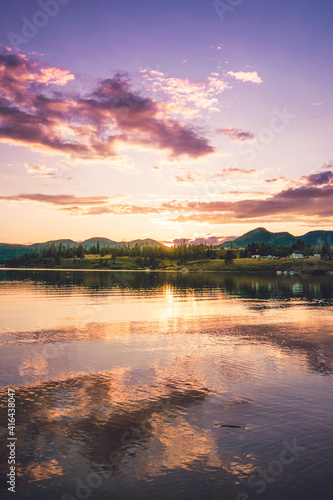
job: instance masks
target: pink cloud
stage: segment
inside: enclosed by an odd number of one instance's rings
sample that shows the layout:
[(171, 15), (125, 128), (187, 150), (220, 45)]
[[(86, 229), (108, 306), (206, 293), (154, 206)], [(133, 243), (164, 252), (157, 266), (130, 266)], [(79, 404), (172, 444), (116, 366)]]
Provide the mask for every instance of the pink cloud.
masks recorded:
[(215, 235), (206, 235), (202, 236), (198, 236), (194, 238), (176, 238), (169, 241), (174, 245), (178, 245), (185, 242), (189, 245), (204, 244), (211, 245), (215, 246), (223, 243), (227, 241), (231, 241), (237, 238), (238, 237), (231, 236), (227, 237)]
[(126, 74), (118, 74), (113, 78), (101, 80), (94, 91), (87, 95), (70, 95), (63, 92), (52, 93), (49, 88), (51, 84), (63, 86), (74, 77), (69, 72), (55, 67), (45, 67), (21, 55), (1, 54), (0, 59), (0, 140), (44, 150), (50, 153), (59, 152), (75, 158), (118, 158), (117, 144), (131, 144), (139, 147), (156, 149), (167, 153), (169, 158), (176, 158), (182, 156), (197, 158), (211, 154), (215, 151), (206, 138), (198, 134), (195, 129), (171, 117), (166, 109), (157, 100), (143, 96), (139, 93), (131, 91), (131, 82)]

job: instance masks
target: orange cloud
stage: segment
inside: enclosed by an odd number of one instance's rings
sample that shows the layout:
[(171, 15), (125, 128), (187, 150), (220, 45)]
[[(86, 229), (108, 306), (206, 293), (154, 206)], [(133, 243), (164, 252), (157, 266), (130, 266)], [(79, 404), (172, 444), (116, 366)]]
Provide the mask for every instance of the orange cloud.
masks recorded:
[[(273, 194), (255, 191), (247, 192), (231, 191), (219, 194), (219, 199), (212, 200), (186, 201), (171, 200), (156, 206), (148, 206), (132, 205), (125, 203), (112, 203), (112, 199), (121, 197), (121, 195), (80, 197), (79, 196), (59, 194), (55, 195), (35, 194), (25, 194), (1, 196), (0, 201), (9, 202), (21, 202), (27, 201), (45, 203), (54, 206), (70, 215), (103, 215), (107, 214), (130, 215), (144, 215), (163, 214), (172, 222), (210, 223), (221, 224), (228, 222), (252, 221), (257, 223), (262, 221), (271, 222), (296, 220), (303, 221), (333, 221), (332, 207), (333, 203), (333, 171), (327, 171), (307, 175), (289, 181), (292, 186)], [(228, 199), (228, 195), (242, 196), (242, 199), (232, 200)], [(43, 171), (43, 166), (37, 166)], [(229, 170), (243, 170), (241, 169), (225, 169)]]
[(27, 172), (35, 177), (55, 177), (55, 173), (53, 169), (44, 165), (32, 165), (28, 163), (24, 163), (24, 167), (25, 167)]

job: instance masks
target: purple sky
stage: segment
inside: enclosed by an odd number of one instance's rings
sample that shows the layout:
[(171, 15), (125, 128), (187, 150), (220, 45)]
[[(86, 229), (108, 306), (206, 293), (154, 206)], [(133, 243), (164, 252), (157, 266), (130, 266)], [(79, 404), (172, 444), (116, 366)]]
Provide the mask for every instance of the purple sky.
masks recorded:
[(0, 241), (23, 243), (60, 238), (84, 239), (93, 236), (103, 236), (118, 240), (151, 237), (162, 241), (180, 238), (211, 238), (242, 234), (258, 226), (300, 234), (312, 229), (331, 229), (333, 184), (332, 119), (332, 88), (333, 4), (328, 1), (227, 0), (223, 1), (120, 1), (64, 0), (36, 1), (10, 0), (2, 2), (0, 25), (0, 208), (1, 212)]

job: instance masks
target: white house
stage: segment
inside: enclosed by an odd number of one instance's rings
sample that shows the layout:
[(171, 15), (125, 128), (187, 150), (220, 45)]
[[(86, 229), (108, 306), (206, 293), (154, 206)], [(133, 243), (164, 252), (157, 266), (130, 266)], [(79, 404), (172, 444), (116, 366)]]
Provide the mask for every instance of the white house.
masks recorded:
[(294, 258), (298, 259), (299, 258), (303, 258), (304, 256), (305, 255), (301, 254), (292, 253), (291, 257)]

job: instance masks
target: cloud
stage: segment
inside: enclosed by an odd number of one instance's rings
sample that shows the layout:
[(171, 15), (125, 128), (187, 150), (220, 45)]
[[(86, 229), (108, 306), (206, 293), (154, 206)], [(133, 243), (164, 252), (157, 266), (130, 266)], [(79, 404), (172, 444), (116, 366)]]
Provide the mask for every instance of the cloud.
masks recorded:
[(190, 183), (197, 182), (202, 176), (203, 175), (199, 172), (185, 172), (184, 174), (175, 176), (175, 179), (177, 183)]
[(163, 207), (167, 210), (175, 212), (185, 212), (185, 215), (178, 215), (173, 220), (179, 222), (193, 221), (219, 224), (227, 222), (232, 222), (262, 220), (267, 217), (272, 221), (294, 219), (317, 219), (328, 218), (333, 219), (332, 207), (333, 203), (333, 172), (324, 172), (319, 174), (311, 174), (300, 179), (305, 185), (285, 189), (264, 199), (246, 199), (235, 201), (218, 200), (214, 201), (194, 201), (181, 203), (174, 201), (164, 203)]
[[(93, 207), (86, 210), (81, 210), (81, 213), (78, 215), (105, 215), (109, 214), (118, 215), (142, 215), (157, 214), (164, 210), (158, 207), (142, 206), (123, 204), (115, 204), (111, 205), (98, 207)], [(64, 208), (65, 211), (70, 212), (67, 208)]]
[(237, 80), (239, 80), (243, 82), (250, 82), (258, 84), (262, 83), (263, 81), (259, 76), (257, 72), (257, 71), (248, 72), (240, 71), (236, 72), (230, 71), (226, 73), (228, 74), (228, 75), (233, 77)]
[(44, 165), (32, 165), (28, 163), (24, 163), (24, 167), (26, 168), (26, 171), (34, 177), (50, 177), (54, 178), (56, 176), (54, 170), (50, 167), (48, 167)]
[(250, 170), (236, 167), (226, 167), (216, 174), (215, 173), (214, 177), (225, 177), (237, 175), (251, 175), (257, 172), (254, 168)]
[(311, 106), (318, 106), (319, 107), (323, 105), (325, 103), (323, 102), (316, 102), (311, 104), (313, 105)]
[[(162, 215), (172, 222), (208, 223), (215, 224), (234, 223), (248, 221), (259, 223), (264, 222), (285, 222), (297, 220), (301, 222), (310, 221), (333, 221), (333, 171), (326, 171), (308, 175), (288, 181), (295, 186), (285, 188), (276, 193), (268, 195), (260, 192), (235, 192), (219, 193), (219, 199), (205, 201), (180, 201), (175, 199), (164, 202), (157, 206), (132, 205), (125, 203), (113, 202), (113, 198), (118, 198), (122, 195), (106, 196), (80, 196), (60, 194), (55, 195), (35, 194), (24, 194), (1, 196), (0, 201), (7, 202), (31, 202), (46, 203), (70, 215), (104, 215), (108, 214), (125, 215)], [(227, 199), (229, 194), (239, 194), (244, 198), (236, 200)], [(230, 168), (228, 170), (238, 170)]]
[(74, 75), (67, 70), (56, 67), (43, 67), (35, 61), (28, 59), (24, 54), (0, 54), (0, 93), (12, 102), (31, 104), (33, 96), (28, 89), (35, 88), (35, 92), (39, 90), (41, 85), (48, 88), (51, 84), (61, 86), (65, 85), (70, 81), (74, 79)]
[(228, 88), (230, 88), (227, 83), (218, 78), (218, 74), (213, 73), (203, 81), (193, 82), (186, 78), (168, 78), (164, 73), (156, 71), (149, 71), (144, 69), (139, 72), (147, 83), (146, 88), (149, 89), (152, 93), (157, 94), (167, 103), (167, 109), (172, 113), (190, 118), (196, 117), (200, 116), (200, 111), (205, 110), (219, 112), (218, 102), (218, 96)]
[(254, 168), (250, 170), (237, 167), (226, 167), (221, 170), (217, 172), (211, 173), (202, 172), (198, 171), (184, 171), (180, 174), (175, 176), (175, 181), (180, 184), (185, 183), (194, 183), (199, 182), (206, 183), (210, 181), (214, 181), (217, 179), (230, 177), (238, 175), (251, 175), (257, 172)]
[(333, 161), (332, 159), (329, 163), (325, 163), (321, 165), (320, 164), (320, 168), (331, 169), (333, 169)]
[(193, 128), (172, 117), (167, 107), (162, 103), (131, 90), (131, 82), (127, 74), (117, 74), (112, 78), (101, 80), (91, 92), (84, 95), (59, 89), (55, 92), (51, 85), (63, 86), (74, 78), (70, 72), (56, 67), (46, 67), (20, 54), (1, 54), (0, 60), (0, 140), (37, 149), (41, 149), (48, 153), (63, 153), (73, 158), (94, 159), (119, 159), (116, 146), (127, 145), (155, 149), (166, 153), (170, 159), (186, 156), (194, 159), (211, 154), (215, 151), (206, 138), (201, 135)]
[(104, 204), (109, 201), (110, 197), (103, 196), (91, 197), (78, 197), (74, 195), (63, 195), (65, 194), (50, 195), (35, 193), (37, 194), (24, 194), (5, 196), (0, 196), (0, 200), (7, 201), (32, 201), (50, 204), (60, 206), (77, 204), (82, 205), (99, 205)]
[(124, 196), (119, 194), (108, 196), (80, 196), (60, 194), (52, 195), (40, 194), (42, 193), (29, 194), (23, 193), (23, 194), (4, 196), (0, 196), (0, 201), (7, 202), (35, 202), (42, 203), (57, 207), (58, 211), (65, 212), (70, 215), (100, 215), (111, 214), (122, 215), (155, 214), (159, 213), (162, 209), (158, 207), (140, 206), (125, 204), (111, 204), (112, 200), (117, 198), (121, 198)]
[(256, 140), (256, 139), (255, 135), (250, 132), (246, 132), (236, 128), (228, 127), (230, 128), (218, 129), (217, 131), (218, 133), (222, 133), (225, 135), (229, 136), (229, 137), (232, 141), (239, 142), (252, 142)]
[(278, 181), (280, 179), (276, 178), (271, 178), (273, 179), (266, 179), (265, 182), (268, 183), (274, 183)]
[(303, 179), (305, 179), (308, 186), (318, 186), (329, 185), (333, 185), (333, 172), (331, 171), (324, 171), (326, 172), (315, 173), (317, 174), (312, 174), (307, 176), (303, 176)]

